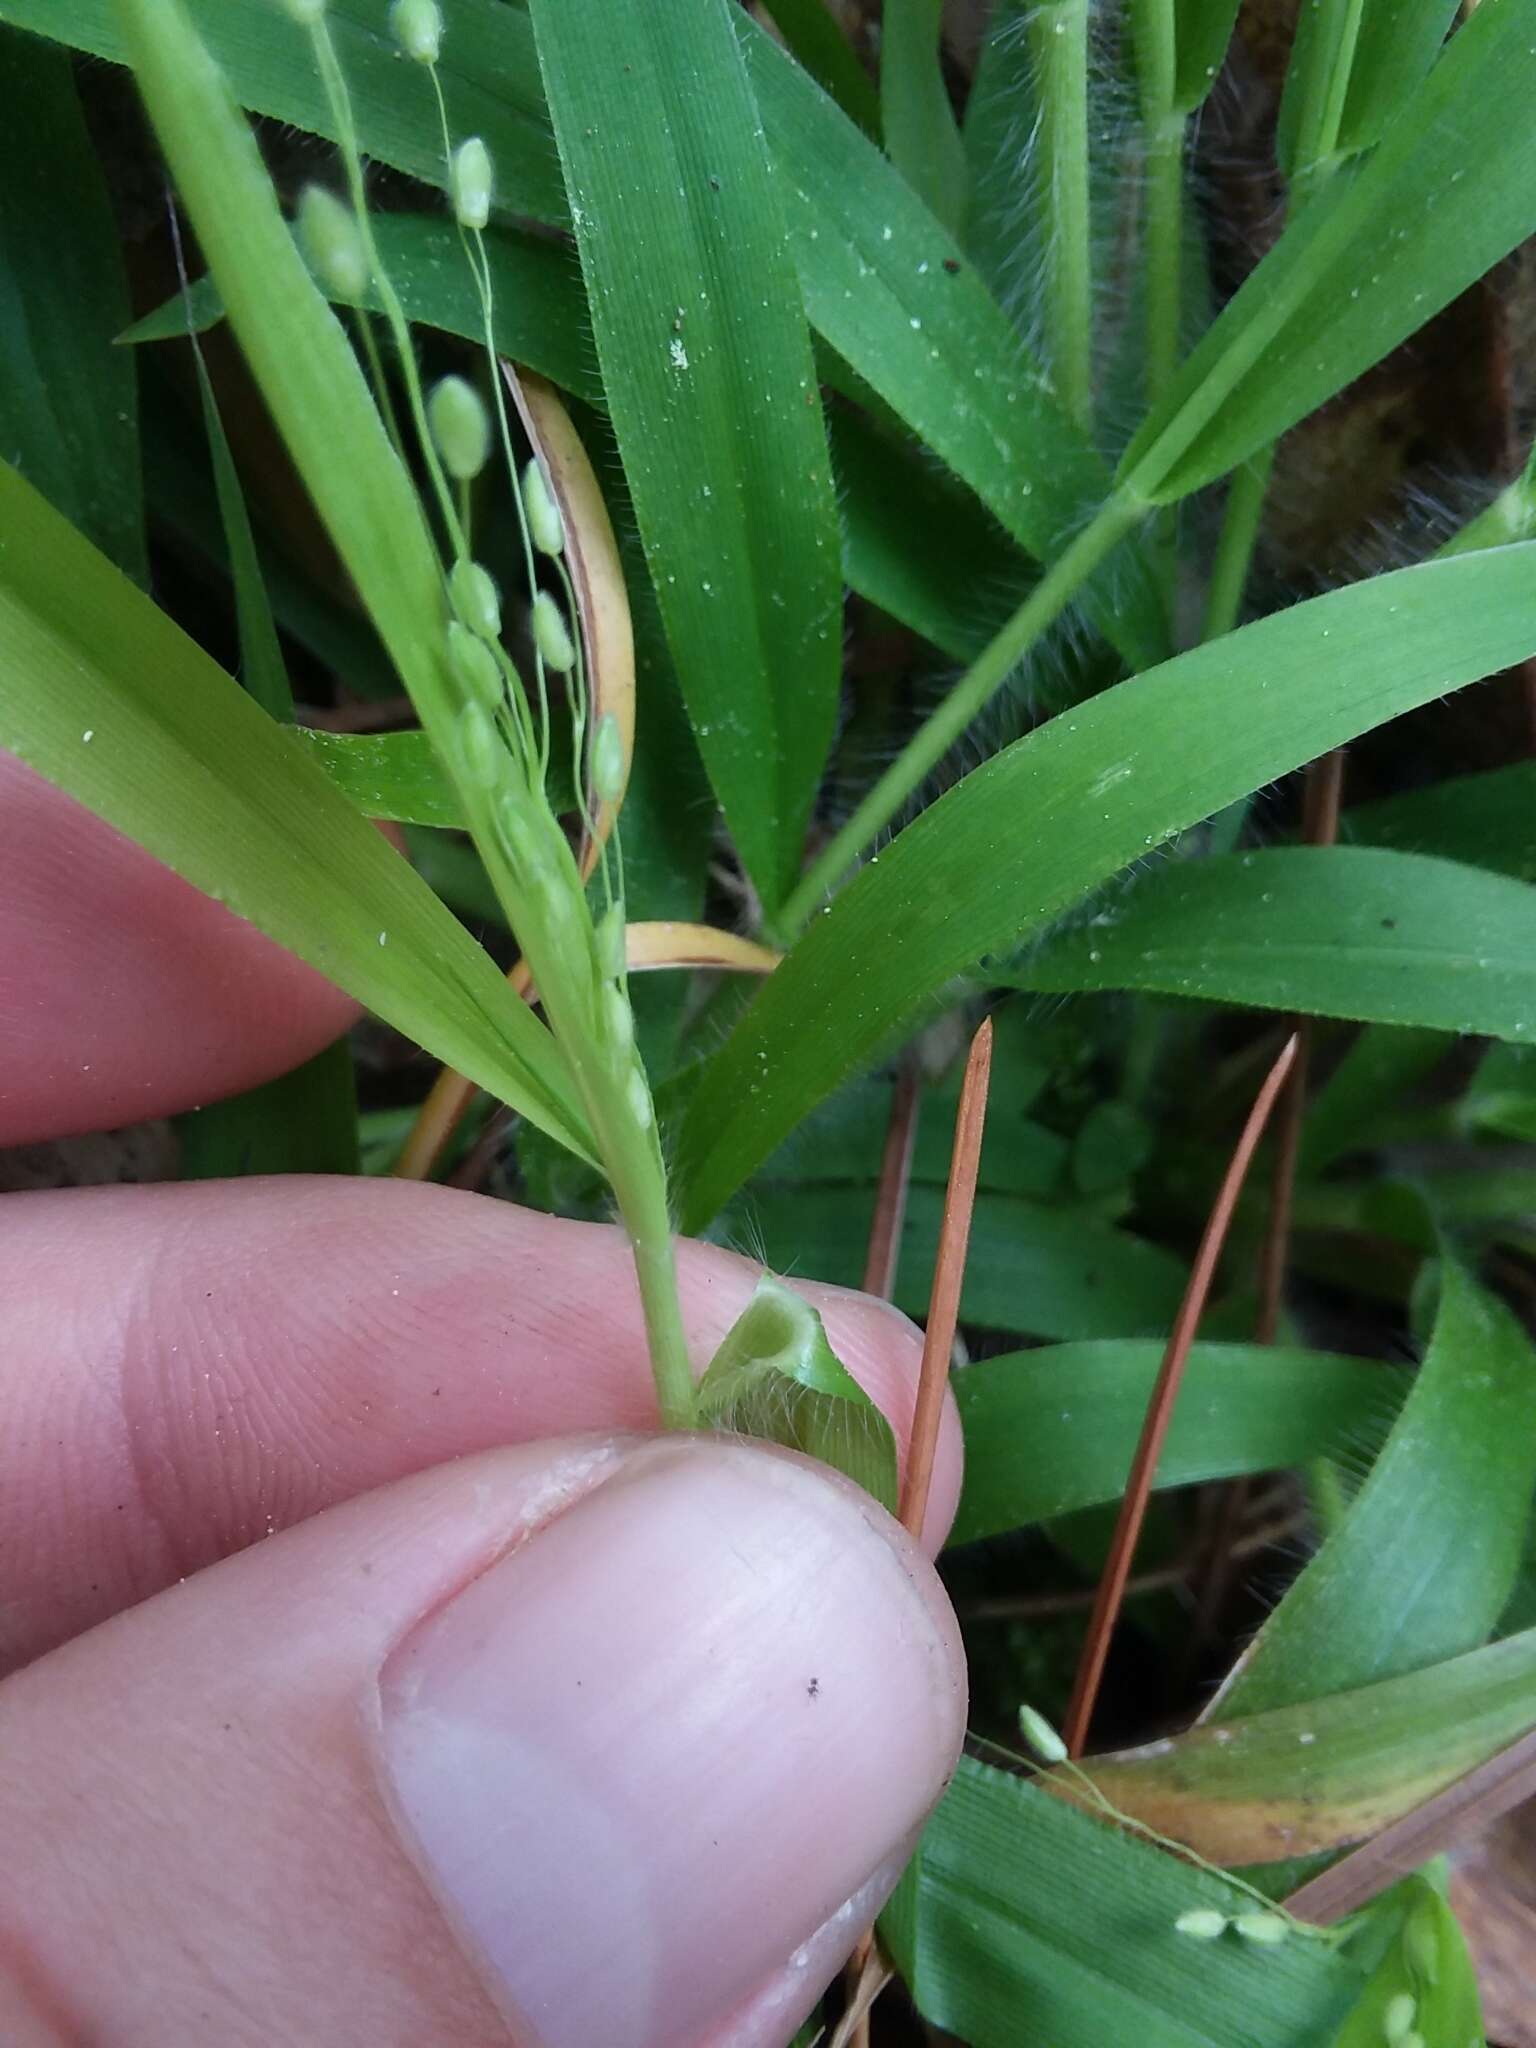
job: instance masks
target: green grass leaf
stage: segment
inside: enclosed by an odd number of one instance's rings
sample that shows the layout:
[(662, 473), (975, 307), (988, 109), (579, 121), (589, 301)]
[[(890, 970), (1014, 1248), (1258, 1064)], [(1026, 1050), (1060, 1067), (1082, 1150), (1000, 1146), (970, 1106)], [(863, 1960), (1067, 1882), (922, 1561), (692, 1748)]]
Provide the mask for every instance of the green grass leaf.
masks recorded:
[(976, 769), (898, 836), (809, 928), (704, 1071), (682, 1131), (678, 1165), (685, 1192), (685, 1227), (699, 1229), (810, 1109), (929, 1008), (956, 976), (1032, 934), (1118, 870), (1239, 796), (1393, 716), (1536, 652), (1536, 544), (1524, 544), (1389, 574), (1288, 609), (1184, 655), (1059, 716)]
[[(495, 155), (501, 187), (498, 205), (513, 213), (551, 224), (564, 222), (564, 202), (560, 170), (539, 85), (529, 23), (524, 13), (497, 0), (450, 0), (439, 71), (453, 135), (481, 134)], [(429, 184), (444, 184), (441, 135), (435, 102), (427, 79), (402, 61), (383, 0), (329, 0), (328, 17), (342, 68), (356, 103), (367, 153)], [(329, 109), (305, 39), (275, 0), (193, 0), (188, 11), (216, 62), (226, 71), (243, 106), (335, 141)], [(119, 63), (128, 62), (126, 37), (112, 0), (0, 0), (0, 19)]]
[(0, 101), (6, 109), (6, 173), (0, 181), (0, 449), (49, 500), (141, 585), (147, 581), (135, 365), (110, 347), (129, 312), (118, 232), (64, 52), (11, 31), (0, 31)]
[[(1036, 558), (1049, 558), (1104, 495), (1103, 466), (1043, 386), (1040, 371), (959, 250), (882, 154), (778, 45), (743, 14), (737, 21), (769, 145), (785, 176), (784, 200), (805, 309), (811, 322)], [(497, 0), (451, 0), (444, 49), (445, 83), (454, 133), (479, 132), (496, 160), (501, 201), (517, 213), (557, 227), (569, 223), (540, 96), (529, 21), (520, 7)], [(436, 116), (424, 84), (416, 98), (400, 90), (401, 71), (372, 0), (335, 0), (336, 35), (365, 151), (433, 184), (445, 182)], [(243, 104), (323, 135), (333, 133), (300, 39), (267, 0), (193, 0), (191, 11)], [(1146, 666), (1168, 652), (1168, 626), (1155, 580), (1134, 547), (1124, 546), (1084, 596), (1089, 614), (1134, 667)], [(0, 21), (14, 21), (120, 62), (125, 54), (106, 0), (0, 0)]]
[(1430, 1347), (1395, 1426), (1339, 1528), (1330, 1536), (1275, 1610), (1216, 1703), (1221, 1717), (1268, 1712), (1427, 1666), (1480, 1645), (1495, 1626), (1515, 1583), (1536, 1474), (1536, 1350), (1516, 1318), (1449, 1256), (1442, 1263), (1442, 1297)]
[[(1161, 1358), (1162, 1342), (1108, 1341), (1057, 1345), (993, 1358), (962, 1368), (952, 1379), (967, 1442), (964, 1486), (951, 1542), (972, 1542), (1121, 1497)], [(1160, 1489), (1296, 1465), (1376, 1438), (1402, 1399), (1404, 1376), (1378, 1364), (1324, 1353), (1233, 1344), (1196, 1344), (1155, 1480)]]
[(1226, 56), (1238, 10), (1239, 0), (1172, 0), (1175, 19), (1175, 75), (1173, 107), (1179, 114), (1191, 114), (1207, 97)]
[(351, 1043), (344, 1037), (295, 1069), (259, 1087), (183, 1115), (175, 1121), (183, 1179), (218, 1179), (280, 1173), (356, 1174), (360, 1168), (357, 1100)]
[(838, 522), (815, 372), (772, 166), (725, 0), (596, 0), (582, 7), (536, 0), (532, 12), (583, 265), (605, 391), (676, 670), (705, 765), (748, 870), (771, 910), (797, 873), (809, 811), (835, 731), (841, 646)]
[[(547, 237), (492, 225), (483, 236), (493, 295), (493, 333), (498, 353), (547, 377), (561, 388), (590, 402), (600, 402), (602, 394), (578, 267), (568, 246)], [(384, 266), (408, 320), (482, 343), (485, 317), (455, 224), (442, 215), (387, 212), (373, 216), (373, 235)], [(202, 332), (222, 318), (225, 310), (215, 280), (207, 274), (125, 330), (117, 339), (135, 345), (184, 336), (189, 327)], [(377, 289), (371, 289), (358, 301), (340, 301), (382, 310)]]
[(1035, 576), (1031, 564), (974, 497), (912, 443), (898, 444), (862, 415), (839, 405), (830, 415), (832, 453), (842, 521), (844, 574), (851, 587), (956, 661), (967, 662), (979, 653), (1019, 603)]
[(197, 380), (218, 507), (234, 594), (240, 653), (240, 680), (257, 704), (273, 718), (290, 723), (294, 713), (294, 701), (241, 483), (200, 345), (194, 342)]
[(1139, 990), (1262, 1008), (1519, 1040), (1536, 1035), (1536, 893), (1506, 876), (1422, 856), (1355, 847), (1273, 849), (1163, 866), (1077, 928), (1054, 936), (1004, 981), (1040, 992)]
[(292, 738), (365, 816), (442, 829), (466, 829), (463, 805), (426, 733), (418, 730), (377, 734), (346, 734), (296, 727)]
[(430, 1052), (520, 1109), (562, 1142), (585, 1154), (590, 1142), (566, 1106), (574, 1096), (563, 1058), (490, 960), (296, 743), (187, 637), (16, 474), (0, 464), (0, 699), (2, 744), (196, 885), (291, 949)]
[[(981, 1192), (1044, 1197), (1060, 1190), (1069, 1148), (1067, 1139), (1027, 1114), (1050, 1074), (1049, 1058), (1031, 1057), (1025, 1002), (994, 1012), (995, 1053), (986, 1127), (977, 1174)], [(752, 1189), (775, 1192), (775, 1183), (844, 1183), (857, 1198), (871, 1191), (878, 1176), (890, 1118), (894, 1088), (890, 1077), (863, 1078), (846, 1086), (804, 1122), (768, 1162)], [(912, 1182), (943, 1187), (948, 1180), (959, 1091), (953, 1075), (942, 1084), (921, 1090), (911, 1166)], [(851, 1240), (859, 1227), (855, 1222), (846, 1233)]]
[(1457, 0), (1364, 0), (1338, 133), (1339, 154), (1353, 154), (1374, 146), (1406, 101), (1432, 67), (1457, 14)]
[(835, 19), (824, 0), (776, 0), (766, 9), (788, 48), (806, 71), (858, 126), (878, 142), (880, 130), (880, 104), (876, 89), (859, 61), (840, 23)]
[(1462, 1129), (1487, 1131), (1528, 1143), (1536, 1143), (1536, 1048), (1504, 1045), (1489, 1048), (1456, 1108), (1457, 1123)]
[(966, 206), (967, 163), (941, 67), (943, 0), (890, 0), (882, 16), (880, 82), (882, 122), (886, 150), (893, 164), (951, 235), (959, 235)]
[[(982, 501), (999, 522), (1037, 560), (1052, 557), (1103, 497), (1108, 486), (1102, 464), (1047, 387), (1043, 372), (959, 248), (890, 164), (775, 43), (742, 14), (739, 29), (771, 147), (790, 188), (788, 216), (805, 307), (812, 324), (846, 362)], [(1168, 627), (1156, 585), (1136, 548), (1124, 545), (1084, 595), (1085, 608), (1108, 639), (1138, 667), (1161, 658), (1168, 648)]]
[(1270, 443), (1417, 330), (1536, 229), (1536, 134), (1527, 115), (1536, 86), (1536, 0), (1485, 0), (1391, 123), (1375, 152), (1359, 171), (1337, 173), (1325, 191), (1304, 208), (1217, 319), (1127, 450), (1120, 473), (1134, 494), (1168, 503), (1225, 474)]
[(1184, 1911), (1202, 1906), (1228, 1916), (1252, 1909), (1252, 1899), (1224, 1881), (1067, 1804), (1021, 1778), (964, 1757), (882, 1922), (881, 1935), (925, 2018), (977, 2048), (1020, 2048), (1021, 2043), (1080, 2048), (1133, 2043), (1143, 2048), (1308, 2048), (1327, 2041), (1362, 1987), (1360, 1972), (1323, 1942), (1301, 1938), (1264, 1950), (1231, 1936), (1202, 1943), (1177, 1934), (1173, 1923)]
[[(843, 531), (843, 572), (851, 586), (958, 661), (973, 658), (1014, 608), (1033, 574), (1027, 559), (971, 494), (913, 443), (900, 444), (844, 405), (828, 418)], [(567, 248), (546, 238), (492, 227), (484, 237), (494, 291), (494, 329), (498, 351), (588, 402), (601, 403), (602, 393), (578, 266)], [(408, 319), (479, 343), (483, 334), (482, 309), (463, 261), (457, 230), (441, 215), (377, 215), (373, 234)], [(127, 329), (118, 340), (137, 345), (205, 331), (223, 318), (224, 309), (212, 276), (205, 276)], [(376, 292), (362, 302), (378, 310)]]
[(1360, 1033), (1323, 1085), (1308, 1103), (1302, 1141), (1301, 1170), (1304, 1176), (1317, 1175), (1341, 1155), (1369, 1146), (1377, 1137), (1381, 1117), (1400, 1105), (1401, 1098), (1436, 1066), (1454, 1043), (1452, 1034), (1373, 1025)]
[[(141, 357), (147, 501), (161, 545), (176, 553), (198, 581), (232, 582), (205, 436), (181, 386), (163, 361)], [(279, 628), (341, 680), (349, 694), (374, 700), (399, 697), (399, 681), (371, 626), (348, 593), (325, 584), (337, 582), (328, 559), (311, 561), (279, 528), (281, 513), (268, 514), (259, 497), (248, 501), (262, 576)]]
[[(1145, 1240), (1114, 1228), (1080, 1207), (1052, 1207), (1000, 1194), (981, 1194), (975, 1207), (962, 1303), (963, 1319), (980, 1327), (1048, 1337), (1131, 1336), (1164, 1327), (1177, 1308), (1185, 1274), (1180, 1261)], [(873, 1212), (873, 1188), (829, 1185), (769, 1186), (758, 1183), (733, 1213), (728, 1230), (783, 1271), (849, 1286), (859, 1285)], [(943, 1195), (933, 1184), (911, 1188), (894, 1299), (909, 1314), (926, 1312)]]
[(1536, 882), (1536, 761), (1522, 760), (1499, 769), (1454, 778), (1349, 808), (1344, 814), (1340, 831), (1346, 840), (1438, 856)]

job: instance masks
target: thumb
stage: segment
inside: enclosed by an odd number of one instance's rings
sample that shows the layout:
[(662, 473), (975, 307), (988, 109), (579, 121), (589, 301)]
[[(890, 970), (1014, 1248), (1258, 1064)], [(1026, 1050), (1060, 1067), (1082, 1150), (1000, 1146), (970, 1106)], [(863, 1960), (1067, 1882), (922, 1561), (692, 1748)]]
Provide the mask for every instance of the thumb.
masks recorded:
[(959, 1640), (937, 1578), (900, 1528), (850, 1485), (786, 1452), (702, 1437), (568, 1439), (470, 1458), (351, 1501), (178, 1585), (36, 1662), (0, 1687), (0, 1833), (0, 2039), (28, 2048), (105, 2038), (124, 2048), (206, 2043), (491, 2044), (631, 2048), (784, 2043), (883, 1899), (958, 1753), (966, 1698)]

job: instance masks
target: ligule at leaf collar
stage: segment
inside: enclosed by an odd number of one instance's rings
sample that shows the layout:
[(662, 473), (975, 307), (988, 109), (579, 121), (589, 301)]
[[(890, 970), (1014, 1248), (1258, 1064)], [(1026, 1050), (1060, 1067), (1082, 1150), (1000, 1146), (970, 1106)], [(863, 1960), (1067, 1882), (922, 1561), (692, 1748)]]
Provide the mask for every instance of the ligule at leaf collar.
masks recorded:
[(699, 1417), (708, 1426), (775, 1443), (813, 1456), (854, 1480), (892, 1514), (896, 1510), (897, 1468), (895, 1440), (885, 1416), (836, 1358), (817, 1310), (778, 1279), (765, 1275), (753, 1296), (720, 1345), (699, 1388)]

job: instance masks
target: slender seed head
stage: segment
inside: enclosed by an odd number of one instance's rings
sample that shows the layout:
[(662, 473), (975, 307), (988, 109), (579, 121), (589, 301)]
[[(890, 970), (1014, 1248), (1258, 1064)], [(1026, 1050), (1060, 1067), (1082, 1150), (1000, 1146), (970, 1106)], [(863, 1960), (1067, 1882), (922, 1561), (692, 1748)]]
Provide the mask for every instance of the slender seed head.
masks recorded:
[(536, 548), (551, 556), (560, 555), (564, 544), (564, 527), (561, 512), (547, 485), (543, 472), (536, 458), (530, 458), (524, 470), (522, 489), (524, 509), (530, 536)]
[(459, 711), (459, 746), (462, 771), (469, 782), (482, 789), (492, 789), (502, 780), (507, 764), (507, 753), (489, 712), (477, 702), (470, 702)]
[(1232, 1922), (1235, 1931), (1246, 1941), (1265, 1946), (1278, 1946), (1287, 1940), (1290, 1930), (1288, 1922), (1279, 1914), (1263, 1911), (1254, 1911), (1235, 1916)]
[(448, 655), (453, 673), (468, 699), (489, 711), (499, 710), (503, 698), (502, 676), (495, 657), (488, 644), (455, 619), (448, 624)]
[(301, 247), (314, 274), (329, 296), (353, 303), (363, 298), (369, 279), (369, 267), (363, 238), (351, 208), (323, 186), (312, 184), (305, 187), (298, 203), (298, 225)]
[(490, 155), (482, 139), (477, 136), (466, 139), (455, 152), (451, 160), (451, 191), (456, 217), (460, 225), (471, 230), (482, 230), (488, 223), (494, 179)]
[(1224, 1934), (1229, 1923), (1226, 1916), (1212, 1908), (1191, 1908), (1180, 1914), (1174, 1924), (1177, 1932), (1190, 1938), (1203, 1941), (1214, 1941)]
[(593, 789), (599, 802), (606, 805), (617, 803), (624, 790), (625, 770), (624, 744), (617, 720), (612, 713), (605, 713), (599, 720), (593, 733), (589, 755), (589, 772)]
[(501, 610), (498, 590), (493, 578), (481, 564), (462, 557), (454, 563), (449, 580), (450, 599), (458, 619), (473, 633), (488, 641), (499, 639), (501, 627)]
[(1037, 1710), (1026, 1704), (1019, 1707), (1018, 1716), (1021, 1735), (1032, 1752), (1044, 1761), (1053, 1765), (1066, 1761), (1068, 1754), (1067, 1746), (1057, 1731)]
[(566, 673), (575, 666), (576, 654), (564, 614), (555, 599), (547, 592), (540, 590), (535, 594), (531, 609), (531, 622), (534, 641), (546, 665), (557, 672)]
[(414, 61), (424, 65), (436, 63), (440, 51), (442, 34), (442, 16), (435, 0), (396, 0), (391, 12), (391, 29), (401, 50)]
[(438, 381), (428, 401), (428, 420), (434, 442), (448, 474), (460, 481), (472, 480), (484, 467), (490, 452), (490, 422), (485, 406), (476, 392), (463, 378), (451, 374)]
[(1404, 1992), (1396, 1995), (1388, 2002), (1382, 2017), (1383, 2037), (1389, 2048), (1401, 2048), (1412, 2035), (1417, 2012), (1417, 2002), (1411, 1994)]

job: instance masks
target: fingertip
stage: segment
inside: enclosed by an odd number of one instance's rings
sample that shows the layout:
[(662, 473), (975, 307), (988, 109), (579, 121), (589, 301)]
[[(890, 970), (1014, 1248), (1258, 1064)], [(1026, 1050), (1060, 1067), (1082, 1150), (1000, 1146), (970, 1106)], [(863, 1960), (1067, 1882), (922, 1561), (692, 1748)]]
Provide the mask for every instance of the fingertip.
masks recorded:
[(910, 1539), (846, 1479), (790, 1452), (702, 1434), (635, 1446), (614, 1473), (424, 1622), (393, 1654), (382, 1681), (385, 1758), (396, 1798), (433, 1883), (509, 2005), (553, 2048), (603, 2039), (645, 2048), (705, 2039), (793, 1954), (803, 1972), (833, 1965), (898, 1874), (898, 1855), (943, 1789), (964, 1737), (965, 1663), (953, 1614), (930, 1566)]
[(108, 1128), (178, 1111), (257, 1085), (301, 1063), (344, 1031), (357, 1016), (357, 1006), (316, 972), (195, 888), (9, 754), (0, 752), (0, 863), (8, 884), (0, 901), (0, 1030), (7, 1056), (0, 1082), (0, 1143), (16, 1144)]

